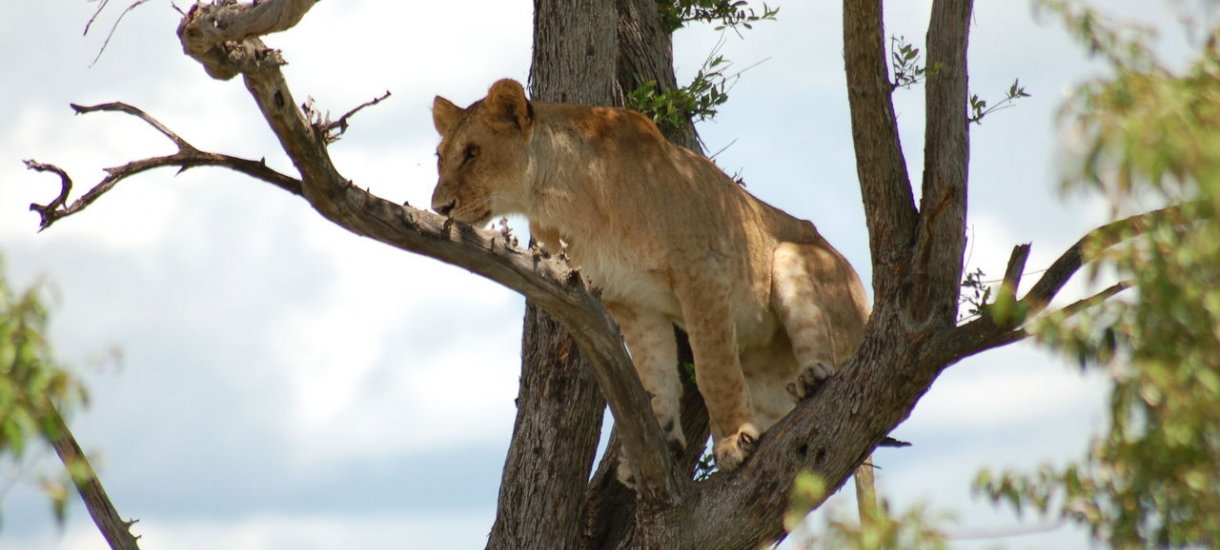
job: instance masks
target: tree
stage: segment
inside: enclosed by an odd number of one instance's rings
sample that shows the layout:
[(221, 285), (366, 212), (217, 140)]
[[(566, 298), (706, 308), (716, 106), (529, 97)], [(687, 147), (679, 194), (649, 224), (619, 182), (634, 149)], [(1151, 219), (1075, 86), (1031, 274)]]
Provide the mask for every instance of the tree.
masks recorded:
[[(527, 332), (536, 331), (524, 354), (546, 349), (565, 361), (529, 360), (522, 380), (541, 395), (537, 408), (523, 397), (514, 451), (527, 449), (531, 424), (543, 445), (564, 446), (554, 483), (529, 483), (528, 476), (552, 465), (509, 460), (502, 498), (506, 502), (521, 490), (538, 491), (525, 509), (502, 510), (491, 544), (512, 543), (507, 533), (529, 533), (571, 545), (587, 541), (594, 546), (747, 547), (780, 535), (787, 488), (799, 470), (812, 470), (837, 488), (910, 409), (942, 370), (963, 357), (1026, 337), (1022, 317), (990, 313), (959, 327), (956, 316), (963, 255), (968, 147), (968, 95), (965, 59), (970, 1), (934, 2), (927, 47), (928, 65), (937, 69), (927, 76), (928, 129), (920, 203), (917, 207), (897, 133), (885, 55), (880, 3), (844, 2), (844, 43), (858, 167), (870, 234), (876, 304), (868, 338), (848, 368), (772, 430), (755, 457), (740, 472), (694, 484), (673, 469), (622, 347), (598, 304), (556, 260), (534, 257), (511, 246), (508, 236), (444, 222), (431, 214), (385, 202), (351, 185), (330, 163), (325, 144), (344, 130), (347, 115), (333, 122), (297, 107), (279, 70), (280, 57), (256, 37), (293, 26), (314, 3), (270, 0), (256, 6), (227, 3), (192, 7), (179, 30), (186, 50), (215, 78), (240, 76), (300, 173), (299, 178), (275, 172), (262, 163), (203, 152), (156, 123), (179, 148), (177, 153), (123, 166), (77, 202), (66, 204), (71, 180), (62, 171), (63, 193), (40, 210), (44, 227), (85, 207), (125, 177), (156, 167), (225, 166), (302, 196), (325, 217), (354, 232), (465, 267), (521, 292), (572, 331), (572, 342), (540, 336), (553, 334), (545, 319), (527, 320)], [(636, 460), (641, 491), (633, 514), (607, 518), (600, 511), (621, 512), (625, 507), (604, 505), (620, 487), (594, 483), (585, 499), (585, 478), (594, 449), (586, 432), (544, 420), (548, 414), (586, 426), (598, 420), (576, 417), (571, 407), (555, 409), (557, 399), (581, 399), (578, 410), (599, 411), (596, 394), (574, 388), (590, 388), (589, 372), (614, 411), (619, 438)], [(1080, 246), (1073, 248), (1018, 301), (1016, 293), (1028, 247), (1016, 248), (998, 297), (1032, 314), (1041, 311), (1083, 261)], [(588, 32), (610, 41), (612, 24), (655, 17), (651, 4), (595, 2), (587, 7)], [(121, 104), (77, 108), (80, 112), (123, 110), (153, 123), (150, 116)], [(1118, 225), (1131, 228), (1151, 216), (1141, 216)], [(589, 368), (571, 361), (578, 347)], [(547, 94), (540, 76), (534, 93)], [(581, 519), (586, 514), (594, 518), (587, 531)], [(593, 48), (600, 60), (609, 58), (600, 47)], [(615, 90), (602, 82), (599, 94)], [(558, 523), (530, 523), (541, 517)]]
[[(1198, 39), (1199, 55), (1184, 71), (1173, 70), (1153, 52), (1146, 35), (1074, 2), (1047, 0), (1041, 4), (1064, 22), (1077, 38), (1106, 61), (1112, 73), (1081, 86), (1063, 109), (1064, 123), (1086, 139), (1065, 172), (1064, 186), (1098, 193), (1105, 197), (1114, 216), (1125, 216), (1144, 203), (1174, 205), (1161, 216), (1146, 221), (1137, 229), (1118, 226), (1125, 234), (1100, 236), (1084, 243), (1088, 255), (1122, 278), (1112, 289), (1134, 286), (1139, 295), (1110, 301), (1077, 316), (1049, 315), (1038, 324), (1038, 338), (1091, 368), (1103, 370), (1112, 381), (1107, 432), (1092, 441), (1084, 458), (1062, 467), (1046, 465), (1033, 474), (981, 472), (978, 484), (993, 499), (1086, 525), (1094, 537), (1116, 547), (1213, 547), (1220, 542), (1220, 293), (1220, 230), (1214, 213), (1220, 197), (1220, 162), (1215, 145), (1220, 141), (1220, 96), (1215, 85), (1220, 74), (1220, 55), (1215, 28)], [(1121, 246), (1109, 245), (1124, 236), (1130, 240)]]

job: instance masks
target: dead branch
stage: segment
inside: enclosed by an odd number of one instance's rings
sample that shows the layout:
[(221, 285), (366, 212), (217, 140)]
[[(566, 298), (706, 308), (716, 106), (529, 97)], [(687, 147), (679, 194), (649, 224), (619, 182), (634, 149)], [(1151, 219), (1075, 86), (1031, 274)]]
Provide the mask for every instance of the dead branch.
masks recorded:
[(45, 205), (31, 204), (30, 209), (40, 214), (40, 230), (45, 229), (58, 220), (83, 210), (123, 180), (146, 171), (163, 167), (178, 167), (180, 173), (191, 168), (206, 166), (224, 167), (273, 184), (293, 194), (302, 195), (300, 181), (269, 168), (262, 159), (257, 161), (227, 155), (202, 151), (197, 148), (141, 109), (119, 102), (89, 106), (71, 105), (78, 115), (101, 111), (113, 111), (125, 113), (141, 119), (163, 134), (179, 148), (178, 152), (170, 155), (154, 157), (129, 162), (120, 166), (104, 169), (107, 175), (82, 196), (67, 206), (67, 200), (73, 184), (68, 174), (57, 166), (29, 160), (24, 161), (28, 169), (57, 174), (61, 180), (61, 190), (56, 198)]
[(333, 122), (328, 122), (322, 127), (322, 131), (326, 138), (327, 143), (332, 143), (345, 133), (348, 128), (348, 119), (363, 109), (369, 107), (374, 106), (387, 99), (391, 96), (391, 92), (387, 90), (383, 95), (361, 104), (346, 113)]

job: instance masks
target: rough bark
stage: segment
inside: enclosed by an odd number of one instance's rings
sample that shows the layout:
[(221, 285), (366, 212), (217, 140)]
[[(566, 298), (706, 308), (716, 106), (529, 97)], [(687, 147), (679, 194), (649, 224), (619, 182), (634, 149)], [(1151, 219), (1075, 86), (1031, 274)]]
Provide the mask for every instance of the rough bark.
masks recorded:
[(527, 304), (522, 341), (522, 373), (517, 403), (518, 413), (503, 473), (495, 520), (488, 541), (488, 548), (542, 548), (569, 549), (580, 547), (584, 514), (584, 489), (598, 444), (605, 402), (590, 367), (575, 342), (553, 318), (532, 304)]
[(914, 240), (917, 217), (913, 194), (899, 137), (896, 117), (891, 98), (893, 87), (889, 80), (886, 61), (882, 0), (843, 0), (844, 59), (858, 178), (865, 209), (870, 241), (875, 309), (886, 306), (896, 291), (909, 256), (909, 246)]
[(972, 11), (972, 0), (939, 0), (934, 2), (927, 34), (927, 63), (936, 70), (928, 72), (925, 95), (926, 113), (924, 170), (918, 233), (910, 275), (913, 279), (911, 286), (910, 316), (917, 322), (949, 327), (955, 324), (963, 262), (969, 153), (967, 105), (968, 85), (966, 60), (969, 22)]

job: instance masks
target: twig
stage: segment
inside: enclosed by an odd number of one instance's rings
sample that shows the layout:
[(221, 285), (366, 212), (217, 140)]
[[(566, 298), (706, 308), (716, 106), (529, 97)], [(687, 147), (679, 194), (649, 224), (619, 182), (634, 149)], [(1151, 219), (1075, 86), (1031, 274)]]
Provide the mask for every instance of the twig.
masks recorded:
[(111, 548), (115, 550), (138, 550), (137, 537), (131, 534), (130, 527), (139, 520), (126, 521), (122, 519), (107, 494), (91, 464), (55, 407), (51, 406), (47, 420), (51, 423), (45, 435), (60, 458), (93, 520)]
[[(138, 6), (147, 2), (149, 0), (136, 0), (124, 10), (115, 21), (105, 39), (96, 56), (90, 64), (91, 67), (98, 61), (106, 49), (111, 39), (114, 35), (119, 25), (126, 15)], [(110, 0), (102, 0), (98, 8), (85, 26), (84, 34), (87, 34), (98, 16), (107, 5)]]
[(30, 159), (23, 161), (27, 168), (39, 172), (50, 172), (60, 176), (61, 186), (60, 192), (56, 198), (45, 205), (31, 204), (30, 209), (41, 214), (40, 230), (46, 228), (61, 215), (57, 215), (66, 202), (73, 184), (69, 175), (62, 169), (54, 165), (42, 163)]
[(1128, 281), (1121, 281), (1087, 298), (1079, 300), (1060, 309), (1058, 313), (1066, 317), (1069, 317), (1083, 310), (1103, 302), (1118, 293), (1131, 287), (1133, 285)]
[(374, 106), (378, 104), (391, 96), (391, 92), (387, 90), (383, 95), (366, 102), (352, 109), (333, 122), (326, 123), (322, 129), (323, 133), (326, 137), (328, 143), (336, 141), (348, 128), (348, 119), (366, 107)]

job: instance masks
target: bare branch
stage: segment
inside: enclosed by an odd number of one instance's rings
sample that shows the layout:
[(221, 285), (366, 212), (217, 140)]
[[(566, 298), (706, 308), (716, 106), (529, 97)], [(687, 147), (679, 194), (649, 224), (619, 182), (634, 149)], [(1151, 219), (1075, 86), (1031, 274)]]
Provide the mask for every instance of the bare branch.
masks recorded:
[[(998, 326), (991, 317), (984, 317), (955, 329), (961, 337), (962, 344), (951, 360), (955, 362), (970, 356), (1017, 342), (1029, 337), (1030, 333), (1023, 327), (1008, 329)], [(1060, 309), (1055, 313), (1068, 318), (1086, 309), (1101, 303), (1132, 285), (1124, 281), (1111, 286), (1089, 297), (1079, 300)]]
[(78, 114), (85, 114), (100, 111), (113, 111), (122, 112), (140, 118), (171, 140), (180, 150), (198, 150), (185, 140), (169, 129), (156, 119), (149, 115), (144, 111), (138, 108), (122, 102), (112, 102), (89, 106), (84, 106), (73, 103), (69, 106)]
[(1132, 283), (1128, 281), (1121, 281), (1087, 298), (1079, 300), (1060, 309), (1059, 313), (1064, 316), (1072, 316), (1081, 311), (1101, 303), (1120, 292), (1131, 287)]
[[(295, 26), (319, 0), (266, 0), (247, 4), (230, 1), (210, 5), (196, 4), (186, 16), (194, 22), (189, 32), (191, 39), (183, 46), (192, 46), (192, 50), (186, 53), (193, 55), (225, 42), (239, 42), (252, 38), (287, 30)], [(197, 50), (193, 48), (202, 46), (203, 50)]]
[(56, 166), (29, 160), (24, 161), (28, 169), (43, 172), (53, 172), (61, 177), (61, 191), (57, 197), (45, 205), (31, 204), (30, 209), (40, 214), (40, 230), (45, 229), (58, 220), (83, 210), (124, 179), (152, 169), (164, 167), (178, 167), (180, 172), (196, 167), (207, 166), (224, 167), (273, 184), (293, 194), (303, 195), (300, 181), (269, 168), (263, 160), (256, 161), (220, 154), (201, 151), (139, 108), (119, 102), (89, 106), (71, 105), (79, 115), (99, 111), (113, 111), (122, 112), (140, 118), (164, 135), (180, 149), (174, 154), (137, 160), (115, 167), (105, 169), (106, 175), (100, 182), (68, 206), (67, 201), (73, 182), (66, 172)]
[(52, 405), (47, 419), (48, 425), (45, 436), (60, 458), (73, 483), (86, 506), (87, 510), (110, 547), (115, 550), (138, 550), (137, 537), (131, 534), (130, 528), (137, 520), (126, 521), (122, 519), (107, 494), (91, 464), (57, 410)]
[(61, 189), (56, 198), (45, 205), (31, 204), (30, 209), (40, 214), (40, 229), (45, 229), (57, 218), (62, 216), (56, 214), (66, 202), (73, 184), (69, 175), (62, 169), (54, 165), (41, 163), (31, 159), (23, 161), (27, 168), (39, 172), (51, 172), (57, 174), (61, 181)]
[[(1088, 259), (1086, 255), (1087, 250), (1101, 250), (1142, 234), (1158, 223), (1169, 222), (1183, 230), (1199, 218), (1192, 218), (1190, 213), (1208, 216), (1206, 208), (1200, 212), (1197, 207), (1203, 203), (1195, 202), (1171, 206), (1122, 219), (1099, 227), (1089, 232), (1061, 254), (1027, 293), (1013, 308), (1022, 314), (1008, 316), (1004, 319), (997, 319), (988, 314), (951, 331), (954, 337), (944, 341), (946, 346), (934, 346), (928, 353), (950, 364), (968, 356), (1018, 341), (1028, 336), (1021, 325), (1045, 309), (1063, 287)], [(1073, 303), (1059, 310), (1062, 314), (1071, 315), (1107, 299), (1130, 286), (1129, 282), (1120, 282), (1095, 295)]]
[(369, 107), (374, 106), (387, 99), (391, 96), (391, 92), (387, 90), (384, 94), (360, 105), (352, 109), (333, 122), (326, 123), (322, 129), (328, 143), (332, 143), (337, 140), (348, 129), (348, 119), (363, 109)]

